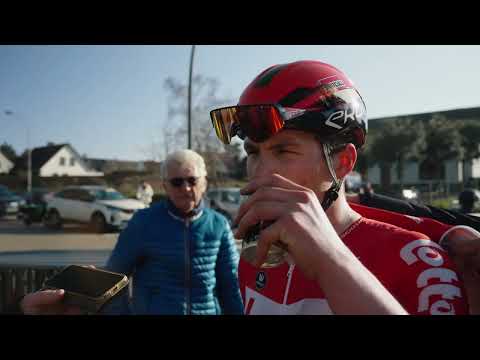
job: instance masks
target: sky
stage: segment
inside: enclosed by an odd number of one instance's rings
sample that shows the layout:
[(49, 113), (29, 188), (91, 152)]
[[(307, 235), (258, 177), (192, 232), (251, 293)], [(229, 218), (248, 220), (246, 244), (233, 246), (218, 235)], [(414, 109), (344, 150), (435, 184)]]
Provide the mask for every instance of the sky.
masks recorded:
[[(69, 143), (80, 153), (92, 158), (131, 160), (146, 160), (150, 159), (149, 145), (160, 140), (160, 131), (170, 125), (167, 110), (168, 94), (163, 83), (168, 76), (186, 84), (188, 80), (191, 45), (126, 46), (120, 45), (60, 45), (52, 46), (0, 45), (0, 143), (7, 142), (20, 154), (29, 144), (34, 147), (43, 146), (48, 142)], [(196, 45), (193, 74), (216, 78), (220, 83), (218, 96), (237, 100), (243, 89), (260, 72), (271, 65), (299, 60), (318, 60), (329, 63), (341, 69), (353, 80), (365, 101), (369, 118), (393, 116), (480, 106), (480, 93), (477, 86), (480, 82), (480, 46), (428, 45), (327, 45), (251, 45)], [(5, 115), (5, 110), (12, 111), (10, 115)]]

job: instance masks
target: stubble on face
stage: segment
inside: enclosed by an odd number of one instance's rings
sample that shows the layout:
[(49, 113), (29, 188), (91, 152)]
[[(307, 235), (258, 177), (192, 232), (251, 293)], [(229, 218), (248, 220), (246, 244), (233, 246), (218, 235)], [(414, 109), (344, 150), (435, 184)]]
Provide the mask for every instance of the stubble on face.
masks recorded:
[(243, 144), (248, 156), (247, 161), (247, 172), (249, 179), (266, 176), (276, 173), (302, 186), (310, 188), (320, 197), (331, 186), (331, 177), (325, 162), (321, 145), (313, 134), (294, 130), (283, 130), (264, 142), (260, 143), (256, 143), (247, 138)]

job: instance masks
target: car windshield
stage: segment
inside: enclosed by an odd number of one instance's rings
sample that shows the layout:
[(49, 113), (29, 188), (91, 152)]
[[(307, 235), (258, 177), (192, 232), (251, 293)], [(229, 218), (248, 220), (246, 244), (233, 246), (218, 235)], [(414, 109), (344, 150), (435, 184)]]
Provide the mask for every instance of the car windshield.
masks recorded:
[(126, 199), (124, 195), (113, 189), (103, 189), (99, 190), (95, 190), (91, 192), (93, 196), (94, 196), (96, 200), (121, 200)]
[(229, 192), (224, 192), (222, 195), (222, 201), (223, 201), (235, 204), (239, 204), (240, 202), (240, 192), (238, 191), (227, 191)]

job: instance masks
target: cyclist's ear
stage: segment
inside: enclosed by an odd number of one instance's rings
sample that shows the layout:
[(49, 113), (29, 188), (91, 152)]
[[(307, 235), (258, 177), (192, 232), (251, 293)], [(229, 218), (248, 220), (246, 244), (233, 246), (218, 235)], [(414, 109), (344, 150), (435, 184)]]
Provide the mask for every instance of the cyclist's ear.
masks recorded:
[(357, 157), (357, 152), (355, 146), (350, 143), (345, 145), (345, 147), (334, 154), (335, 171), (338, 178), (343, 178), (350, 173), (353, 169), (355, 165)]

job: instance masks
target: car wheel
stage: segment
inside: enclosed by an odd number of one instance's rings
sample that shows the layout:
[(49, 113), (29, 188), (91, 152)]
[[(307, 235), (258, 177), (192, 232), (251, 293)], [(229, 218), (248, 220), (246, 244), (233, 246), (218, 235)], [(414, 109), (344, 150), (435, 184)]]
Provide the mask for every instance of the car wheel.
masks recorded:
[(57, 230), (61, 228), (62, 226), (62, 220), (57, 210), (50, 210), (47, 214), (44, 220), (44, 223), (47, 228)]
[(92, 217), (90, 222), (90, 226), (93, 232), (98, 233), (102, 233), (106, 232), (107, 228), (107, 226), (105, 218), (102, 214), (98, 213), (95, 213)]

